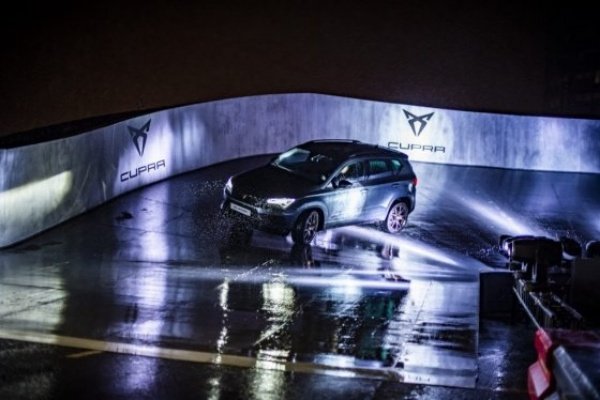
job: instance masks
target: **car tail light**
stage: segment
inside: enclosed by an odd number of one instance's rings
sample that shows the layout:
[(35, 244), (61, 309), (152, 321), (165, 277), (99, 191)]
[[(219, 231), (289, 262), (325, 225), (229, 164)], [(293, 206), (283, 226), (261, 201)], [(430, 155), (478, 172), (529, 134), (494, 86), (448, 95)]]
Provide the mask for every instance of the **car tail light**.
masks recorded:
[(418, 183), (418, 181), (417, 177), (415, 177), (411, 180), (411, 184), (414, 186), (412, 187), (416, 187)]

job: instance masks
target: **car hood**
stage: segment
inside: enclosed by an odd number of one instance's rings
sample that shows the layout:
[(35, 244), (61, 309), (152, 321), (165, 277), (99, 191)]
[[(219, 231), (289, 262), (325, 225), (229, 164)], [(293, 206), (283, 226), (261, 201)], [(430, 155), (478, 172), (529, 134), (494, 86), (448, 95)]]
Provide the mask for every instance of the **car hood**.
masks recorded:
[(298, 198), (319, 189), (320, 184), (302, 176), (290, 172), (275, 166), (267, 165), (234, 176), (232, 180), (234, 196), (238, 197), (239, 195), (248, 194), (263, 198), (273, 198), (277, 197)]

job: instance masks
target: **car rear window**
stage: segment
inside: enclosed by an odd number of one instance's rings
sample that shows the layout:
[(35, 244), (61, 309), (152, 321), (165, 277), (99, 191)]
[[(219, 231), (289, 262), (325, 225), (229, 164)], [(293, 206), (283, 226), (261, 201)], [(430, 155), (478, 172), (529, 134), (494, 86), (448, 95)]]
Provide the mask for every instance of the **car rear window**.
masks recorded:
[(400, 160), (396, 159), (392, 159), (391, 162), (392, 170), (394, 174), (395, 175), (396, 175), (401, 171), (403, 167), (403, 163)]

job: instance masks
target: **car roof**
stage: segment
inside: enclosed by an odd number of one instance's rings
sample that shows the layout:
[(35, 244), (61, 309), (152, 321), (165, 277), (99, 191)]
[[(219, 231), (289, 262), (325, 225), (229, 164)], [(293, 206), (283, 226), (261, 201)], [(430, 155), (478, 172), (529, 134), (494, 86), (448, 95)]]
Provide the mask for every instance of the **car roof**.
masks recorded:
[(362, 142), (355, 140), (314, 140), (300, 145), (298, 147), (327, 156), (340, 161), (350, 158), (365, 156), (390, 156), (408, 158), (406, 154), (401, 152), (376, 145)]

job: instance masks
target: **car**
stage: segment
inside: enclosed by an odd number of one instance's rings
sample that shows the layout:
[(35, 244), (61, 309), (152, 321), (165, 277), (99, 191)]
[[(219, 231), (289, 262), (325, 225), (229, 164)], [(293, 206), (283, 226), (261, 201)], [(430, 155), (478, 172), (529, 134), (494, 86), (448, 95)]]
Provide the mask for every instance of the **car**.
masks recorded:
[(395, 150), (354, 140), (313, 140), (294, 147), (273, 158), (265, 165), (230, 177), (224, 186), (224, 197), (221, 207), (223, 214), (233, 220), (234, 227), (249, 231), (256, 229), (283, 235), (290, 235), (295, 243), (310, 244), (318, 231), (334, 227), (377, 222), (386, 232), (397, 233), (406, 226), (409, 214), (415, 209), (417, 178), (406, 154)]

